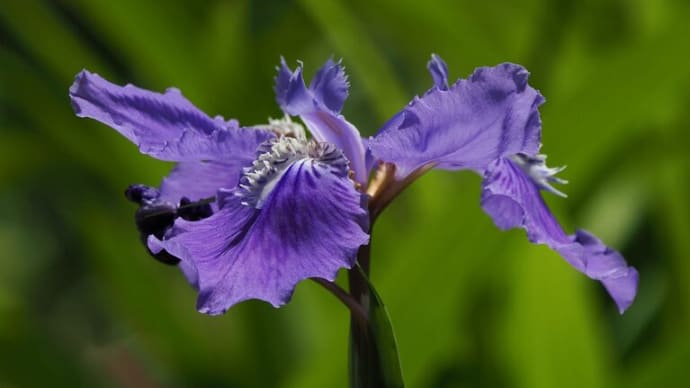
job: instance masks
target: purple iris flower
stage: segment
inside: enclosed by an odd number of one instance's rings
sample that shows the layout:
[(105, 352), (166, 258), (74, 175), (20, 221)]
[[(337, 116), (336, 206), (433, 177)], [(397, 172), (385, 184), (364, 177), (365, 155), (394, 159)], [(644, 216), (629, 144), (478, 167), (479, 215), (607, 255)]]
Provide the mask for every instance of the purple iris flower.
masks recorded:
[(483, 176), (481, 206), (500, 229), (524, 228), (531, 242), (546, 245), (558, 252), (577, 270), (602, 283), (623, 314), (635, 298), (639, 275), (633, 267), (629, 267), (619, 253), (605, 245), (590, 233), (579, 229), (574, 235), (567, 235), (552, 215), (540, 195), (542, 189), (564, 197), (551, 183), (567, 183), (554, 175), (563, 169), (546, 168), (544, 155), (539, 155), (541, 132), (541, 123), (538, 108), (544, 101), (544, 97), (527, 83), (529, 73), (521, 66), (507, 63), (492, 67), (477, 68), (466, 80), (461, 79), (449, 87), (446, 64), (438, 57), (433, 55), (428, 67), (435, 84), (426, 94), (413, 100), (408, 106), (392, 118), (367, 144), (375, 159), (392, 162), (395, 166), (394, 182), (403, 182), (431, 168), (450, 170), (470, 169)]
[[(527, 84), (528, 72), (513, 63), (477, 69), (469, 78), (449, 86), (446, 64), (435, 55), (428, 65), (435, 84), (424, 96), (418, 97), (386, 123), (375, 136), (366, 140), (340, 113), (349, 90), (348, 80), (341, 65), (329, 59), (307, 87), (299, 65), (293, 72), (282, 59), (274, 88), (285, 118), (264, 125), (240, 126), (236, 120), (208, 117), (172, 88), (161, 94), (131, 86), (117, 86), (92, 73), (81, 71), (69, 92), (77, 116), (92, 118), (112, 127), (138, 146), (142, 153), (178, 164), (157, 189), (136, 185), (127, 190), (128, 198), (138, 203), (137, 223), (151, 253), (164, 262), (178, 263), (186, 278), (199, 291), (198, 310), (218, 315), (242, 300), (259, 299), (278, 307), (289, 300), (298, 281), (314, 277), (333, 280), (338, 270), (355, 266), (357, 250), (369, 241), (369, 223), (399, 192), (421, 174), (432, 168), (451, 170), (470, 169), (483, 175), (482, 206), (500, 228), (524, 227), (531, 242), (547, 244), (585, 275), (602, 282), (623, 313), (633, 300), (637, 286), (637, 273), (620, 255), (583, 230), (570, 237), (562, 230), (540, 197), (540, 188), (560, 194), (550, 183), (564, 183), (554, 176), (560, 169), (547, 169), (539, 152), (541, 124), (537, 108), (544, 98)], [(302, 126), (289, 118), (297, 115), (312, 135), (308, 139)], [(377, 172), (371, 182), (368, 178), (375, 167)]]

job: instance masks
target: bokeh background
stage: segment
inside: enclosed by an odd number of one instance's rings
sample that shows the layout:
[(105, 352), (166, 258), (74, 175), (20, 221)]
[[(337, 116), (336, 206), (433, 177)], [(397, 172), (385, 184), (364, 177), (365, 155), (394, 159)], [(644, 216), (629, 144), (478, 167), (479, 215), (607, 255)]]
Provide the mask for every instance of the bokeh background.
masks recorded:
[(621, 317), (599, 284), (576, 272), (546, 247), (529, 245), (522, 231), (499, 232), (478, 205), (480, 178), (470, 173), (431, 172), (418, 181), (381, 216), (374, 235), (372, 278), (389, 309), (396, 330), (405, 378), (409, 387), (687, 387), (690, 382), (690, 86), (690, 4), (676, 0), (627, 0), (420, 1), (416, 0), (174, 1), (3, 0), (0, 4), (0, 387), (346, 387), (347, 312), (332, 296), (311, 282), (300, 284), (290, 305), (278, 310), (259, 302), (244, 302), (221, 317), (207, 317), (194, 311), (195, 294), (175, 268), (163, 266), (146, 256), (133, 225), (134, 206), (124, 200), (123, 189), (132, 182), (156, 185), (172, 166), (137, 154), (137, 149), (109, 127), (74, 117), (66, 94), (75, 74), (85, 67), (121, 84), (128, 82), (159, 91), (174, 85), (205, 112), (233, 117), (248, 125), (281, 115), (271, 92), (275, 66), (283, 54), (290, 64), (303, 59), (308, 77), (331, 55), (342, 59), (350, 75), (351, 93), (343, 113), (368, 136), (413, 97), (432, 85), (424, 65), (433, 51), (447, 60), (452, 78), (466, 77), (474, 67), (509, 61), (525, 65), (532, 73), (530, 82), (548, 98), (542, 109), (544, 148), (551, 165), (570, 165), (562, 176), (570, 180), (567, 200), (547, 195), (547, 200), (567, 230), (585, 227), (621, 251), (642, 275), (636, 303)]

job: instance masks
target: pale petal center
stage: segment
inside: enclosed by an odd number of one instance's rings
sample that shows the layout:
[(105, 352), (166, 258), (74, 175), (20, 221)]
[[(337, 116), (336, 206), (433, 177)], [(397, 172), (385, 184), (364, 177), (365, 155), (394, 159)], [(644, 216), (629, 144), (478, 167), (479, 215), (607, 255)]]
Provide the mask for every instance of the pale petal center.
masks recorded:
[(342, 152), (335, 146), (329, 143), (323, 143), (312, 140), (284, 135), (264, 143), (259, 149), (257, 159), (248, 167), (244, 168), (239, 184), (239, 189), (235, 191), (235, 195), (242, 198), (243, 205), (260, 209), (283, 175), (292, 164), (301, 161), (309, 161), (319, 164), (327, 172), (333, 173), (341, 177), (348, 176), (349, 170), (349, 163)]
[(556, 177), (556, 174), (564, 170), (566, 166), (551, 168), (547, 167), (545, 163), (547, 156), (542, 154), (539, 154), (535, 156), (530, 156), (522, 153), (518, 153), (509, 158), (520, 167), (532, 180), (538, 187), (554, 194), (565, 198), (567, 195), (552, 186), (551, 183), (563, 184), (567, 184), (569, 181)]
[(284, 136), (293, 137), (300, 140), (306, 140), (306, 133), (304, 127), (299, 123), (292, 121), (289, 115), (285, 115), (282, 119), (273, 119), (269, 117), (268, 124), (264, 125), (259, 125), (255, 126), (256, 128), (268, 130), (274, 133), (279, 136)]

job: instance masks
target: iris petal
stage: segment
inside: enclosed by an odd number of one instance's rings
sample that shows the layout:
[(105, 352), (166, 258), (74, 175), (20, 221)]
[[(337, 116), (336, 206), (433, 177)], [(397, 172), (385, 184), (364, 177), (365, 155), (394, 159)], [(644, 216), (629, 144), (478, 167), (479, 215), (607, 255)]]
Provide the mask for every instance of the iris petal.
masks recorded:
[(113, 128), (138, 146), (141, 152), (162, 160), (177, 161), (211, 159), (218, 160), (252, 160), (256, 149), (259, 144), (273, 137), (272, 132), (251, 128), (240, 128), (235, 120), (226, 121), (219, 116), (213, 119), (198, 109), (183, 96), (178, 89), (170, 88), (163, 94), (145, 90), (129, 84), (123, 87), (110, 83), (98, 75), (84, 70), (77, 75), (69, 93), (76, 116), (92, 118)]
[(348, 86), (346, 77), (341, 65), (329, 59), (323, 67), (319, 70), (307, 89), (303, 76), (301, 64), (293, 72), (282, 58), (275, 84), (276, 99), (284, 112), (291, 115), (300, 116), (316, 140), (333, 144), (342, 149), (349, 160), (351, 168), (355, 173), (355, 179), (360, 183), (366, 183), (367, 173), (365, 162), (365, 151), (362, 139), (357, 128), (346, 120), (340, 113), (342, 106), (347, 95)]
[(449, 170), (472, 169), (481, 174), (487, 165), (496, 158), (521, 152), (534, 155), (539, 149), (541, 123), (537, 108), (545, 101), (540, 93), (527, 84), (528, 72), (521, 66), (507, 63), (492, 67), (479, 68), (467, 79), (459, 80), (447, 90), (437, 87), (445, 75), (439, 57), (437, 62), (432, 61), (430, 67), (437, 86), (429, 90), (424, 96), (415, 98), (409, 105), (391, 119), (369, 142), (369, 148), (376, 159), (394, 163), (396, 167), (396, 179), (401, 180), (420, 167), (434, 163), (437, 168)]
[(201, 312), (219, 315), (236, 303), (249, 299), (263, 300), (277, 307), (289, 301), (296, 284), (305, 278), (318, 277), (333, 280), (339, 269), (352, 267), (358, 248), (368, 241), (366, 212), (362, 206), (362, 195), (354, 189), (352, 181), (339, 170), (331, 169), (328, 164), (308, 158), (293, 162), (280, 177), (261, 209), (243, 205), (240, 197), (228, 195), (224, 198), (222, 208), (211, 217), (197, 222), (178, 220), (172, 233), (163, 241), (150, 237), (149, 244), (153, 250), (164, 249), (183, 260), (181, 265), (188, 279), (199, 291), (198, 307)]
[(340, 112), (348, 96), (349, 88), (348, 79), (343, 67), (340, 62), (336, 63), (332, 59), (328, 59), (326, 63), (318, 70), (311, 82), (309, 88), (314, 94), (316, 100), (321, 102), (330, 110), (334, 112)]
[(432, 59), (428, 62), (427, 67), (431, 75), (435, 85), (438, 89), (445, 90), (449, 89), (448, 76), (448, 70), (445, 61), (441, 58), (435, 54), (432, 54)]
[(178, 163), (167, 177), (162, 181), (160, 189), (162, 200), (176, 203), (183, 197), (189, 198), (190, 200), (194, 201), (215, 196), (217, 191), (222, 188), (229, 189), (237, 186), (242, 169), (249, 162), (239, 163), (212, 161), (188, 161)]
[(617, 304), (619, 310), (622, 314), (630, 305), (635, 297), (638, 281), (638, 274), (635, 268), (629, 266), (619, 253), (603, 244), (597, 237), (580, 229), (573, 235), (567, 235), (558, 223), (542, 199), (538, 187), (524, 171), (514, 162), (506, 158), (499, 158), (488, 167), (484, 177), (481, 202), (483, 208), (492, 218), (498, 227), (504, 230), (516, 227), (526, 229), (529, 240), (534, 243), (546, 245), (558, 252), (576, 269), (591, 278), (600, 281)]

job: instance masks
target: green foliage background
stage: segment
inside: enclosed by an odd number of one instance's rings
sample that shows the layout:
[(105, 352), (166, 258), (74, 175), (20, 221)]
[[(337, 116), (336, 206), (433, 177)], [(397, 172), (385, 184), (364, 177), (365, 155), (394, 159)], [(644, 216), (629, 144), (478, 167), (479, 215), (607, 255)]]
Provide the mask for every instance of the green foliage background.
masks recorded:
[(121, 194), (130, 182), (157, 184), (171, 166), (138, 154), (136, 148), (110, 128), (74, 117), (66, 93), (77, 71), (85, 67), (119, 83), (131, 82), (156, 91), (175, 85), (203, 110), (253, 124), (280, 115), (272, 91), (274, 68), (282, 54), (291, 64), (301, 58), (309, 76), (330, 55), (343, 58), (353, 87), (344, 114), (369, 136), (415, 95), (431, 86), (425, 65), (432, 51), (446, 59), (453, 79), (467, 76), (474, 67), (510, 61), (525, 65), (532, 73), (530, 82), (548, 98), (542, 109), (544, 150), (552, 165), (567, 164), (568, 199), (546, 198), (567, 230), (585, 227), (621, 251), (642, 273), (638, 299), (623, 317), (599, 285), (576, 272), (546, 247), (529, 245), (522, 231), (499, 232), (478, 206), (480, 178), (472, 174), (432, 172), (413, 185), (380, 219), (374, 237), (372, 278), (388, 307), (397, 333), (405, 378), (410, 387), (686, 387), (690, 379), (690, 113), (690, 4), (679, 0), (619, 0), (427, 1), (411, 0), (175, 1), (3, 0), (0, 4), (0, 387), (84, 386), (89, 387), (346, 387), (347, 313), (332, 297), (310, 281), (299, 285), (291, 303), (280, 311), (258, 302), (243, 303), (221, 317), (206, 317), (194, 311), (195, 295), (177, 271), (152, 261), (140, 245), (133, 224), (134, 207)]

